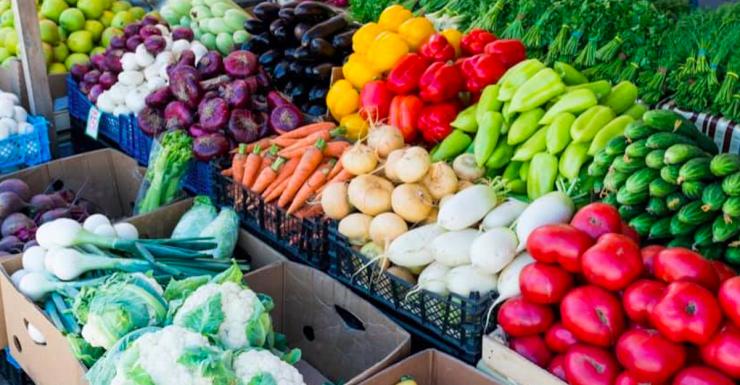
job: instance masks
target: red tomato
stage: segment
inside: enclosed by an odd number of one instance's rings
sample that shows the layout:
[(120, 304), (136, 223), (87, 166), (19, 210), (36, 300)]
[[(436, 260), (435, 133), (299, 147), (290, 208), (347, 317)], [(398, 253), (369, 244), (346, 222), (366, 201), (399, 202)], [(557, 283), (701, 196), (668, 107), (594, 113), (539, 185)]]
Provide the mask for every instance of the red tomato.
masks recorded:
[(719, 278), (720, 284), (725, 282), (727, 280), (737, 276), (737, 273), (730, 267), (724, 263), (716, 260), (712, 260), (711, 262)]
[(596, 202), (588, 205), (579, 210), (572, 219), (570, 224), (574, 227), (581, 230), (587, 234), (593, 239), (598, 239), (601, 235), (609, 233), (621, 233), (622, 227), (622, 221), (617, 209), (613, 206), (605, 203)]
[(552, 304), (559, 303), (565, 295), (574, 285), (572, 276), (560, 267), (539, 262), (536, 262), (527, 266), (520, 272), (519, 282), (522, 296), (528, 301), (541, 304)]
[(654, 259), (656, 255), (660, 252), (666, 248), (664, 246), (656, 245), (650, 245), (652, 246), (647, 246), (641, 249), (641, 255), (643, 263), (645, 269), (650, 275), (654, 275)]
[(720, 370), (725, 374), (735, 379), (740, 379), (740, 330), (730, 326), (726, 326), (710, 340), (710, 342), (701, 347), (701, 355), (704, 362), (708, 365)]
[(633, 240), (635, 243), (639, 244), (640, 242), (640, 237), (636, 230), (627, 224), (626, 222), (622, 221), (621, 228), (621, 233), (626, 236)]
[(643, 267), (641, 259), (639, 246), (625, 235), (609, 233), (599, 238), (596, 244), (587, 250), (581, 257), (581, 269), (585, 278), (590, 283), (614, 291), (622, 290), (637, 279), (641, 275)]
[(559, 353), (563, 353), (567, 352), (568, 348), (578, 343), (578, 341), (574, 335), (559, 322), (551, 326), (545, 334), (545, 342), (548, 348), (553, 351)]
[(718, 300), (721, 307), (725, 314), (733, 323), (736, 327), (740, 327), (740, 276), (737, 276), (724, 282), (721, 286), (718, 293)]
[(560, 263), (568, 272), (580, 272), (580, 257), (594, 242), (587, 234), (567, 224), (553, 224), (539, 227), (532, 232), (527, 240), (527, 250), (534, 259), (540, 262), (549, 263)]
[(661, 383), (653, 382), (652, 381), (648, 382), (641, 380), (636, 379), (635, 376), (628, 372), (623, 372), (615, 379), (614, 385), (661, 385)]
[(553, 311), (550, 307), (529, 302), (520, 296), (507, 300), (501, 307), (498, 313), (497, 320), (506, 333), (514, 337), (519, 337), (544, 333), (553, 323), (555, 318)]
[(676, 247), (663, 250), (655, 256), (654, 263), (655, 277), (666, 282), (683, 281), (691, 281), (699, 284), (711, 290), (716, 290), (719, 285), (719, 278), (717, 273), (710, 262), (697, 253), (685, 248)]
[(552, 354), (548, 349), (543, 339), (540, 335), (531, 335), (533, 336), (515, 337), (510, 340), (510, 348), (530, 361), (543, 368), (547, 368), (552, 359)]
[(554, 357), (551, 361), (547, 369), (551, 373), (560, 379), (566, 381), (564, 366), (563, 367), (565, 354), (561, 354)]
[(668, 339), (675, 342), (689, 342), (699, 345), (707, 343), (720, 326), (722, 319), (722, 314), (717, 301), (711, 292), (698, 284), (691, 282), (680, 281), (669, 284), (662, 299), (655, 304), (650, 315), (651, 324)]
[(669, 380), (673, 374), (683, 367), (686, 359), (686, 350), (681, 344), (673, 343), (662, 336), (655, 330), (632, 329), (622, 335), (616, 345), (616, 355), (619, 362), (635, 377), (641, 380), (650, 380), (660, 382)]
[(585, 345), (576, 345), (569, 349), (565, 356), (563, 365), (565, 370), (567, 380), (570, 385), (611, 385), (619, 372), (619, 368), (617, 363), (612, 354), (599, 348)]
[(646, 324), (649, 320), (649, 315), (654, 305), (661, 299), (665, 292), (667, 286), (662, 282), (645, 279), (641, 279), (631, 284), (623, 293), (622, 300), (626, 314), (630, 320), (642, 324)]
[(725, 376), (721, 373), (713, 369), (703, 366), (692, 366), (680, 371), (674, 378), (672, 385), (734, 385), (733, 381)]
[(576, 288), (566, 295), (560, 305), (560, 311), (563, 325), (580, 341), (594, 345), (607, 347), (613, 345), (624, 330), (625, 319), (620, 300), (615, 295), (599, 287), (589, 285)]

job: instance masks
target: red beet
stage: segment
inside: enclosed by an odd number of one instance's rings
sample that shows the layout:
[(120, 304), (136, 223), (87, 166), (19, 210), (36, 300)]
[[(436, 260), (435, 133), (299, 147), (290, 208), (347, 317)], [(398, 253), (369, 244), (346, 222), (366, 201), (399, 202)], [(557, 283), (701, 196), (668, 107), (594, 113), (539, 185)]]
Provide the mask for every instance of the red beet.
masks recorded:
[(195, 138), (193, 142), (193, 152), (196, 158), (197, 159), (203, 161), (210, 161), (210, 160), (227, 154), (230, 148), (229, 140), (221, 133), (212, 133), (207, 135)]
[(240, 143), (248, 143), (253, 142), (259, 139), (262, 126), (261, 122), (258, 121), (259, 118), (252, 113), (252, 111), (245, 109), (234, 109), (231, 114), (228, 124), (228, 133), (234, 140)]
[(168, 87), (164, 87), (150, 93), (145, 99), (146, 106), (161, 108), (166, 106), (172, 99), (172, 95)]
[(138, 125), (144, 133), (150, 136), (156, 135), (160, 132), (164, 131), (165, 124), (164, 117), (161, 110), (147, 106), (139, 112), (137, 116), (137, 121)]
[(188, 129), (193, 123), (193, 116), (188, 106), (184, 102), (174, 101), (168, 104), (164, 111), (165, 126), (167, 130), (182, 129)]
[(214, 98), (206, 99), (200, 103), (198, 107), (199, 123), (205, 130), (214, 131), (220, 129), (226, 124), (229, 118), (229, 110), (227, 102), (223, 99), (215, 96)]
[(200, 58), (196, 67), (202, 78), (210, 78), (220, 74), (224, 71), (223, 61), (221, 55), (216, 51), (210, 51), (206, 54)]
[(225, 99), (230, 107), (234, 108), (247, 106), (250, 99), (251, 93), (247, 81), (241, 79), (237, 79), (227, 84), (222, 88), (221, 97)]
[(194, 37), (193, 31), (189, 28), (185, 27), (177, 27), (172, 30), (172, 39), (176, 41), (177, 40), (181, 40), (183, 39), (188, 41), (192, 41)]
[(245, 78), (256, 73), (258, 65), (257, 57), (251, 52), (243, 50), (235, 51), (229, 54), (223, 61), (226, 73), (232, 77), (241, 78)]

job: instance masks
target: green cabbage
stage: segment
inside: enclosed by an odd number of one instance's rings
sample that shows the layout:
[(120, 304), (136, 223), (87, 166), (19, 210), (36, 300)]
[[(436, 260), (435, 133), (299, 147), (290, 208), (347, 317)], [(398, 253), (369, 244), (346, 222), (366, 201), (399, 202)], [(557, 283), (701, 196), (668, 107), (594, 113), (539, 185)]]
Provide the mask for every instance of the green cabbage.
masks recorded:
[(199, 235), (201, 237), (213, 237), (218, 245), (212, 252), (215, 259), (227, 259), (232, 257), (238, 239), (239, 221), (238, 216), (234, 210), (230, 208), (223, 208), (215, 219), (204, 228)]
[(208, 196), (198, 196), (194, 198), (193, 205), (180, 219), (173, 231), (171, 238), (178, 239), (198, 237), (205, 227), (213, 221), (217, 215), (216, 209)]

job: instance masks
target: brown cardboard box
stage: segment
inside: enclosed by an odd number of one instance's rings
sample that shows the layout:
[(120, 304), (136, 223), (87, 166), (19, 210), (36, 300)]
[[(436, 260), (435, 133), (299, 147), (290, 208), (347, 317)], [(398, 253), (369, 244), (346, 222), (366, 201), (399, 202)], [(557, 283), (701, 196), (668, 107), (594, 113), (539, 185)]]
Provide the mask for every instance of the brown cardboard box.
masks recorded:
[(544, 369), (536, 365), (512, 350), (502, 343), (490, 335), (483, 336), (482, 349), (482, 360), (489, 368), (515, 384), (522, 385), (567, 385), (567, 384)]
[[(386, 369), (365, 381), (361, 385), (396, 385), (402, 376), (412, 376), (418, 385), (502, 385), (476, 369), (451, 356), (436, 350), (429, 349), (418, 353)], [(538, 383), (530, 383), (529, 385), (541, 385)]]

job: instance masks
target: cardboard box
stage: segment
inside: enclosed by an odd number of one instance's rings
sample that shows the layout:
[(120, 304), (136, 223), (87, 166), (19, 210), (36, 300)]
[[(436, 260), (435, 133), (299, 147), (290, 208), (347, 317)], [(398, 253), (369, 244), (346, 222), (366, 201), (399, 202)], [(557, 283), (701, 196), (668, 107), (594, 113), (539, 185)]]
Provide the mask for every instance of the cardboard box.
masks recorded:
[[(436, 350), (430, 349), (418, 353), (386, 369), (365, 381), (361, 385), (396, 385), (402, 376), (412, 376), (418, 385), (502, 385), (478, 370), (449, 355)], [(542, 385), (534, 382), (525, 385)]]
[(566, 383), (550, 373), (546, 370), (536, 365), (509, 348), (501, 342), (489, 335), (483, 336), (482, 349), (482, 361), (492, 370), (496, 372), (514, 384), (521, 385), (567, 385)]

